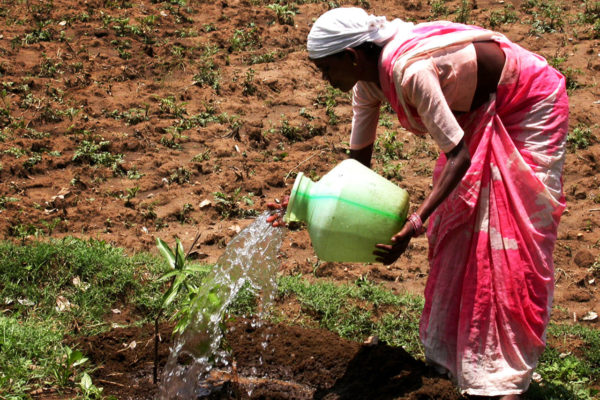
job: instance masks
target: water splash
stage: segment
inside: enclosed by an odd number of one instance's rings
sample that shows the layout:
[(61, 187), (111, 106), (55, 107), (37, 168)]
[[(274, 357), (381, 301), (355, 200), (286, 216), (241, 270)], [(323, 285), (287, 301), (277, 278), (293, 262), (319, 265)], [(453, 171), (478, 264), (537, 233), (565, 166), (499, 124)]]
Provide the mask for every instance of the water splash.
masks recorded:
[(263, 318), (273, 300), (276, 293), (276, 275), (278, 268), (277, 254), (285, 233), (284, 229), (272, 227), (266, 220), (270, 212), (265, 212), (250, 225), (233, 238), (204, 282), (192, 306), (193, 316), (189, 325), (183, 333), (176, 338), (163, 373), (159, 399), (192, 399), (208, 396), (224, 384), (224, 374), (232, 372), (231, 361), (228, 353), (220, 348), (223, 335), (221, 327), (223, 315), (246, 282), (259, 297), (259, 321)]

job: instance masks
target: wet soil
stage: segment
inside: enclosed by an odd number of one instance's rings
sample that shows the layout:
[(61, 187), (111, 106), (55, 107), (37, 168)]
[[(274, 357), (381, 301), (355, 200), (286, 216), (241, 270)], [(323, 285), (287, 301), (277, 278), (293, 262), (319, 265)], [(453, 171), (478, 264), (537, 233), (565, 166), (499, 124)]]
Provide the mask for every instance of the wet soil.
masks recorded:
[[(304, 42), (312, 21), (328, 8), (328, 2), (298, 4), (291, 24), (280, 23), (270, 1), (253, 0), (189, 1), (182, 7), (171, 1), (32, 0), (28, 2), (5, 0), (0, 3), (0, 154), (0, 239), (29, 241), (69, 235), (98, 238), (133, 251), (153, 250), (156, 236), (170, 242), (176, 236), (189, 246), (198, 232), (202, 236), (194, 253), (198, 259), (214, 263), (232, 236), (252, 221), (247, 217), (289, 192), (296, 173), (302, 171), (315, 180), (347, 156), (351, 113), (349, 96), (329, 93), (316, 68), (308, 61)], [(564, 171), (564, 184), (568, 205), (562, 219), (555, 251), (556, 283), (554, 322), (598, 324), (581, 320), (588, 311), (599, 311), (600, 184), (599, 101), (600, 42), (592, 24), (581, 22), (582, 1), (558, 1), (564, 26), (547, 33), (531, 34), (533, 16), (521, 7), (523, 2), (479, 0), (469, 16), (473, 23), (489, 27), (493, 12), (503, 14), (512, 3), (516, 20), (494, 27), (511, 39), (555, 62), (570, 77), (570, 131), (590, 129), (589, 146), (570, 147)], [(418, 390), (440, 388), (440, 399), (447, 393), (444, 379), (429, 376), (420, 364), (393, 348), (365, 348), (325, 333), (278, 325), (273, 328), (282, 342), (269, 373), (275, 379), (306, 386), (325, 398), (340, 398), (360, 388), (362, 380), (387, 379), (370, 390), (397, 390), (397, 396), (418, 396)], [(340, 281), (351, 281), (364, 276), (397, 291), (422, 294), (428, 270), (426, 238), (415, 239), (406, 255), (391, 266), (317, 263), (305, 229), (290, 231), (281, 252), (282, 273), (300, 273)], [(90, 339), (89, 351), (99, 360), (113, 360), (96, 371), (97, 378), (109, 382), (102, 386), (119, 398), (153, 393), (149, 380), (148, 359), (121, 348), (127, 340), (137, 341), (136, 353), (151, 348), (145, 329), (127, 328)], [(415, 209), (430, 190), (432, 168), (438, 153), (432, 140), (418, 138), (399, 128), (391, 113), (379, 132), (396, 131), (396, 141), (402, 144), (398, 160), (386, 162), (377, 156), (373, 167), (408, 190)], [(432, 5), (422, 0), (372, 0), (368, 12), (418, 21), (427, 21), (432, 16)], [(235, 353), (240, 370), (253, 367), (254, 348), (249, 344)], [(361, 357), (372, 362), (372, 375), (359, 373)], [(379, 365), (389, 365), (394, 375), (380, 375)], [(445, 2), (450, 11), (458, 9), (460, 1)], [(289, 348), (297, 349), (296, 359), (282, 352)], [(319, 339), (323, 348), (310, 347), (311, 339)], [(340, 1), (343, 5), (368, 4), (363, 1)], [(263, 398), (280, 398), (275, 389)], [(252, 340), (252, 331), (237, 341)], [(285, 347), (286, 339), (296, 346)]]
[[(240, 319), (228, 325), (226, 340), (236, 366), (236, 373), (219, 376), (227, 382), (224, 386), (216, 386), (213, 398), (268, 399), (460, 399), (459, 395), (450, 381), (434, 372), (400, 348), (388, 346), (384, 344), (367, 345), (345, 340), (330, 332), (292, 326), (266, 324), (258, 328), (252, 327), (252, 321)], [(99, 368), (93, 374), (94, 382), (100, 382), (108, 395), (112, 394), (121, 399), (154, 399), (158, 390), (152, 383), (152, 373), (154, 356), (153, 343), (153, 325), (141, 328), (119, 328), (98, 336), (81, 339), (78, 345)], [(165, 339), (160, 348), (160, 367), (166, 362), (171, 326), (161, 326), (161, 336)]]

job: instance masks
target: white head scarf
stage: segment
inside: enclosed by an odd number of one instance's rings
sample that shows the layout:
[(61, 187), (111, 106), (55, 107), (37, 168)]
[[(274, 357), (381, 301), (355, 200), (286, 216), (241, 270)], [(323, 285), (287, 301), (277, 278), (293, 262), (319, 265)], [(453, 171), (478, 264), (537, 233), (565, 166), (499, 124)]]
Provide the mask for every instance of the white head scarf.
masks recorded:
[(412, 28), (413, 24), (404, 22), (399, 19), (388, 22), (385, 16), (376, 16), (368, 14), (362, 8), (337, 8), (326, 12), (316, 20), (309, 33), (307, 43), (307, 47), (310, 59), (319, 59), (342, 51), (347, 48), (355, 47), (365, 42), (373, 42), (380, 46), (382, 46), (402, 29)]

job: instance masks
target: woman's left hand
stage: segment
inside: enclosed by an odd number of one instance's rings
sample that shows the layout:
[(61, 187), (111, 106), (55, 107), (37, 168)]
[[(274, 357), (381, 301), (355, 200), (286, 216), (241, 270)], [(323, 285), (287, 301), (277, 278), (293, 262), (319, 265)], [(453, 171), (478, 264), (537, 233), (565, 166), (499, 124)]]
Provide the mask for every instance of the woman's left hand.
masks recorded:
[(373, 254), (377, 256), (376, 261), (381, 262), (385, 265), (389, 265), (395, 262), (406, 250), (410, 241), (414, 234), (414, 229), (411, 223), (406, 223), (400, 232), (399, 232), (391, 238), (392, 243), (391, 245), (385, 244), (376, 244), (376, 248), (380, 249), (373, 252)]

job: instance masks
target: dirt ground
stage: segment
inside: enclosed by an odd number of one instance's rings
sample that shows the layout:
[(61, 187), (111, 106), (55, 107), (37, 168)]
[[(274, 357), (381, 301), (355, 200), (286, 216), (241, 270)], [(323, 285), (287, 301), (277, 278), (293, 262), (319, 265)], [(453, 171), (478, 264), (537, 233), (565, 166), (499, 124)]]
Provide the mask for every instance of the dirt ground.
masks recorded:
[[(0, 153), (0, 237), (11, 241), (71, 235), (98, 238), (133, 251), (154, 250), (156, 236), (170, 242), (176, 236), (189, 246), (198, 232), (201, 236), (195, 255), (200, 260), (214, 263), (232, 236), (252, 221), (247, 217), (264, 209), (265, 203), (288, 193), (298, 171), (316, 179), (347, 156), (351, 113), (349, 96), (332, 95), (307, 57), (304, 44), (312, 21), (328, 8), (327, 1), (297, 5), (293, 21), (278, 20), (270, 1), (189, 1), (181, 7), (177, 1), (4, 1), (0, 2)], [(577, 87), (570, 92), (570, 130), (590, 128), (592, 135), (587, 149), (570, 149), (564, 171), (564, 186), (568, 204), (560, 225), (555, 255), (556, 283), (553, 321), (598, 324), (581, 320), (590, 311), (599, 311), (598, 274), (591, 267), (599, 259), (600, 229), (600, 145), (598, 141), (600, 48), (591, 24), (574, 23), (583, 11), (581, 1), (560, 1), (564, 28), (539, 36), (530, 34), (532, 16), (521, 8), (524, 2), (479, 0), (470, 14), (471, 22), (489, 27), (491, 12), (501, 12), (513, 3), (516, 21), (494, 27), (512, 40), (556, 62)], [(392, 389), (425, 399), (420, 390), (440, 389), (439, 398), (447, 398), (447, 380), (430, 377), (422, 365), (393, 349), (367, 349), (328, 334), (279, 325), (280, 340), (294, 336), (304, 345), (316, 336), (327, 339), (322, 349), (302, 347), (301, 356), (320, 358), (329, 348), (344, 356), (329, 365), (316, 365), (313, 359), (303, 358), (304, 372), (293, 369), (299, 364), (288, 356), (277, 357), (272, 377), (306, 387), (325, 398), (344, 398), (344, 391), (353, 390), (353, 363), (365, 356), (373, 362), (373, 380), (379, 375)], [(415, 239), (406, 255), (391, 266), (317, 263), (306, 230), (290, 231), (282, 249), (282, 272), (310, 274), (346, 282), (365, 276), (394, 290), (422, 294), (427, 275), (426, 238)], [(409, 191), (415, 209), (430, 189), (431, 173), (438, 152), (432, 141), (411, 136), (389, 115), (390, 130), (395, 131), (403, 146), (397, 174), (390, 178)], [(420, 0), (371, 0), (368, 12), (422, 22), (430, 19), (435, 2)], [(127, 367), (114, 362), (114, 369), (99, 379), (122, 384), (105, 387), (120, 398), (143, 398), (143, 391), (134, 395), (128, 383), (111, 376), (134, 365), (120, 352)], [(234, 346), (240, 369), (252, 367), (252, 349)], [(111, 338), (122, 341), (126, 331), (112, 331), (90, 348), (99, 348)], [(394, 376), (380, 376), (377, 367), (394, 362)], [(147, 388), (147, 369), (138, 369), (139, 388)], [(448, 1), (445, 5), (451, 12), (460, 6), (460, 1)], [(380, 172), (386, 167), (379, 158), (373, 167)], [(342, 1), (342, 5), (368, 4), (364, 1)], [(409, 388), (401, 382), (416, 374)], [(240, 345), (253, 336), (236, 338)], [(388, 391), (375, 398), (390, 398)]]

